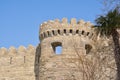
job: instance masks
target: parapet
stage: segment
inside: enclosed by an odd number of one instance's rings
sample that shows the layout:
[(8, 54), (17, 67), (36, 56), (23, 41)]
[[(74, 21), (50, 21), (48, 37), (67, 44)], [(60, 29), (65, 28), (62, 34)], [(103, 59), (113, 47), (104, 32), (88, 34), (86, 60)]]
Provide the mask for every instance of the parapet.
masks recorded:
[(60, 34), (62, 35), (64, 33), (71, 33), (76, 34), (74, 33), (79, 34), (84, 34), (88, 35), (91, 34), (89, 35), (93, 34), (93, 29), (94, 31), (93, 24), (89, 22), (86, 22), (83, 20), (76, 21), (75, 17), (74, 19), (73, 17), (70, 21), (70, 24), (67, 19), (68, 18), (64, 18), (60, 21), (59, 19), (51, 20), (50, 20), (46, 22), (42, 22), (44, 23), (40, 25), (40, 38), (41, 40), (48, 36), (50, 36)]
[(3, 47), (1, 48), (0, 49), (0, 57), (6, 56), (10, 56), (23, 55), (28, 55), (35, 54), (36, 48), (34, 46), (30, 45), (29, 44), (27, 48), (23, 47), (25, 46), (20, 46), (17, 48), (16, 48), (12, 46), (8, 49)]

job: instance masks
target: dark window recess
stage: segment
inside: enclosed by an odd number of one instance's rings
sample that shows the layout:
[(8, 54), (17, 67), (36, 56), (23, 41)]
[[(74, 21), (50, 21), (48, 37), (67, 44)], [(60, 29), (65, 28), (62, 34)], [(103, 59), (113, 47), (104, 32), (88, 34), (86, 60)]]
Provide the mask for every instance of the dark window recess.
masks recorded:
[(12, 64), (12, 57), (10, 57), (10, 64)]
[(91, 52), (92, 46), (88, 44), (87, 44), (85, 45), (86, 53), (87, 54), (89, 54), (90, 50)]
[(64, 29), (64, 33), (66, 34), (66, 29)]
[(82, 36), (84, 33), (84, 31), (82, 31)]
[(71, 35), (73, 31), (71, 29), (70, 31)]
[(50, 32), (48, 30), (47, 32), (48, 36), (50, 36)]
[(24, 64), (26, 61), (26, 56), (24, 56)]
[(87, 37), (89, 34), (89, 32), (87, 32)]
[(42, 40), (44, 37), (44, 35), (42, 33), (41, 36), (39, 36)]
[(60, 34), (60, 30), (58, 30), (58, 34)]
[(53, 31), (52, 29), (52, 34), (55, 35), (54, 29)]
[(54, 42), (50, 45), (52, 45), (53, 50), (55, 54), (62, 54), (62, 43), (60, 42)]
[(43, 34), (44, 34), (44, 37), (46, 37), (45, 31)]
[(76, 30), (76, 34), (80, 33), (79, 32), (79, 30)]

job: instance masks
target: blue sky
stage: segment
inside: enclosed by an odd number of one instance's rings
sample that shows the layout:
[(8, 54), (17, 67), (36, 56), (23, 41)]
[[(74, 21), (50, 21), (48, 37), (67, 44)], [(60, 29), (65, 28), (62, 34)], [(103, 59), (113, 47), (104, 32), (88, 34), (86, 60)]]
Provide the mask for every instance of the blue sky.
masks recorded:
[(102, 13), (102, 9), (101, 11), (102, 5), (99, 0), (0, 0), (0, 47), (4, 47), (8, 48), (11, 46), (19, 47), (21, 45), (27, 46), (30, 44), (34, 45), (35, 47), (39, 43), (39, 39), (38, 35), (39, 31), (39, 26), (42, 22), (53, 19), (53, 20), (57, 18), (61, 19), (64, 17), (68, 18), (69, 20), (72, 18), (76, 18), (77, 20), (82, 19), (83, 19), (86, 21), (91, 21), (93, 24), (95, 18)]

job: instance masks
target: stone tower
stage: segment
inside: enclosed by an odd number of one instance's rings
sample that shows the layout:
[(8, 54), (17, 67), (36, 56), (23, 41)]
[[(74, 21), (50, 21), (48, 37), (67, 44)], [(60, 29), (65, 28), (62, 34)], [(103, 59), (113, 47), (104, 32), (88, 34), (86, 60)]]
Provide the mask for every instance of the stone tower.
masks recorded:
[[(93, 28), (91, 22), (85, 22), (82, 20), (76, 22), (76, 19), (71, 19), (70, 23), (68, 23), (66, 18), (63, 18), (62, 21), (57, 20), (45, 22), (40, 26), (40, 35), (39, 35), (41, 43), (37, 46), (37, 48), (31, 45), (30, 45), (26, 48), (23, 46), (18, 47), (20, 48), (10, 47), (9, 49), (5, 48), (0, 48), (0, 80), (115, 80), (116, 76), (116, 66), (114, 56), (114, 47), (113, 42), (111, 37), (100, 36), (100, 35), (95, 32), (96, 30), (94, 26)], [(63, 47), (62, 48), (61, 54), (57, 54), (57, 46)], [(120, 35), (120, 30), (118, 30), (118, 31)]]
[[(66, 18), (63, 18), (62, 21), (60, 21), (57, 19), (53, 21), (51, 20), (47, 22), (44, 22), (40, 27), (40, 40), (41, 42), (39, 46), (40, 50), (40, 52), (38, 52), (38, 61), (39, 67), (35, 67), (40, 69), (38, 73), (36, 69), (36, 76), (38, 76), (36, 80), (70, 80), (74, 80), (72, 79), (68, 79), (70, 75), (71, 76), (75, 77), (73, 76), (79, 73), (76, 70), (76, 65), (75, 67), (74, 62), (78, 57), (80, 55), (85, 55), (89, 53), (89, 49), (88, 51), (87, 48), (88, 46), (91, 50), (92, 46), (91, 43), (93, 42), (92, 39), (93, 34), (94, 30), (91, 26), (93, 25), (89, 22), (85, 22), (82, 20), (81, 20), (77, 22), (75, 18), (72, 18), (69, 24)], [(57, 46), (61, 46), (62, 47), (62, 51), (61, 54), (56, 54), (56, 48)]]

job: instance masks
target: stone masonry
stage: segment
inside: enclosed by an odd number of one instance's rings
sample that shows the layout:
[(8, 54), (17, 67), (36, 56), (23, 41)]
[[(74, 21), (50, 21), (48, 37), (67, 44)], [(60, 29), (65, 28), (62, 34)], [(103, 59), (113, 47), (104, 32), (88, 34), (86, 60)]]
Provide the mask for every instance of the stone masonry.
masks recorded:
[[(60, 22), (58, 19), (54, 20), (47, 21), (40, 25), (40, 30), (39, 34), (40, 42), (37, 47), (32, 47), (34, 46), (30, 45), (26, 48), (23, 46), (21, 46), (17, 49), (13, 47), (8, 48), (10, 49), (2, 48), (0, 50), (0, 80), (115, 80), (116, 72), (116, 67), (114, 59), (113, 50), (114, 48), (113, 43), (111, 37), (109, 38), (102, 36), (98, 35), (100, 34), (96, 32), (96, 30), (90, 22), (86, 22), (82, 20), (78, 21), (77, 22), (75, 18), (72, 18), (69, 23), (66, 18), (63, 18)], [(62, 51), (61, 54), (56, 54), (56, 50), (58, 46), (62, 47)]]
[(35, 54), (35, 47), (34, 47), (31, 45), (30, 45), (26, 48), (23, 46), (21, 46), (17, 49), (13, 47), (8, 48), (10, 49), (2, 48), (0, 50), (0, 80), (35, 80), (34, 69), (34, 62), (35, 56), (34, 58)]
[[(102, 37), (98, 34), (97, 34), (95, 30), (96, 30), (90, 22), (86, 22), (82, 20), (81, 20), (77, 22), (75, 18), (71, 19), (70, 24), (65, 17), (64, 19), (63, 17), (62, 21), (60, 21), (57, 19), (53, 21), (51, 20), (43, 23), (40, 27), (40, 39), (41, 43), (39, 45), (37, 49), (36, 55), (35, 68), (36, 80), (115, 80), (116, 70), (114, 58), (113, 53), (113, 45), (112, 40), (105, 37)], [(56, 48), (57, 46), (61, 46), (62, 48), (62, 53), (60, 54), (56, 54)]]

